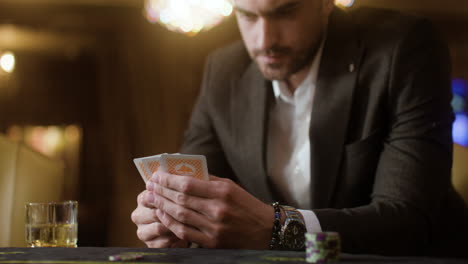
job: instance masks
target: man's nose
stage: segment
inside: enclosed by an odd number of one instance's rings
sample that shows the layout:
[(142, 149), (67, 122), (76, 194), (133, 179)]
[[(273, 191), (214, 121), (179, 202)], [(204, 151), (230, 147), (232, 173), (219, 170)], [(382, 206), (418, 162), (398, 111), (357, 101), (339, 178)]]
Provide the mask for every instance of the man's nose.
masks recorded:
[(277, 29), (273, 21), (270, 20), (266, 18), (262, 18), (259, 22), (259, 33), (257, 41), (257, 47), (262, 50), (267, 50), (273, 47), (277, 43), (278, 39), (278, 34)]

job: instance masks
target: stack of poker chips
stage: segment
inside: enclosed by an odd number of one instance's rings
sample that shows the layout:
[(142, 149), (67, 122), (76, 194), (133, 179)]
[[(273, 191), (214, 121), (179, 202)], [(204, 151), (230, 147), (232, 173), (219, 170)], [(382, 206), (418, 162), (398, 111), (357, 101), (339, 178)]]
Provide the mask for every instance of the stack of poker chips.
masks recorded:
[(306, 233), (306, 261), (309, 263), (319, 263), (335, 262), (339, 261), (339, 259), (341, 248), (341, 242), (339, 234), (335, 232), (325, 232), (321, 233)]

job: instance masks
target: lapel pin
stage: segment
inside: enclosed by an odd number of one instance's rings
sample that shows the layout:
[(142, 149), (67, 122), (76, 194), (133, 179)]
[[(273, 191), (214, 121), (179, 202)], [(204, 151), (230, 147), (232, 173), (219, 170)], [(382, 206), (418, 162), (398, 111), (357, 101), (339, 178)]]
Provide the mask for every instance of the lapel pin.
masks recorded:
[(349, 72), (352, 73), (355, 71), (355, 66), (353, 63), (349, 65)]

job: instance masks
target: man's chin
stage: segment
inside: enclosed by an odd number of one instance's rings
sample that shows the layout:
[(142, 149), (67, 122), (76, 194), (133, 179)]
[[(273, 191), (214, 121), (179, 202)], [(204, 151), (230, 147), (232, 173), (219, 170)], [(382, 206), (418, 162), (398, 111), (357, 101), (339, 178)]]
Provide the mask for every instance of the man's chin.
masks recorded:
[(288, 71), (283, 68), (285, 67), (278, 67), (274, 65), (260, 65), (260, 70), (262, 73), (265, 79), (270, 80), (284, 80), (286, 79), (288, 75)]

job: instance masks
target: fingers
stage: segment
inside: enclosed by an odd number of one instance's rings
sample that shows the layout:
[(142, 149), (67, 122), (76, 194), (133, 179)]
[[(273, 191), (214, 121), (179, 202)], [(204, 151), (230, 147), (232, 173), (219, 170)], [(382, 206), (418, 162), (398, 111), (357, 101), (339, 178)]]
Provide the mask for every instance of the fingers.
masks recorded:
[(155, 222), (160, 222), (156, 214), (156, 212), (154, 208), (149, 208), (145, 206), (141, 205), (137, 205), (139, 206), (132, 212), (131, 218), (133, 222), (137, 225), (145, 224), (149, 224)]
[(207, 245), (210, 241), (204, 234), (198, 230), (190, 226), (181, 223), (177, 221), (169, 214), (162, 211), (158, 209), (157, 212), (158, 217), (161, 219), (161, 223), (165, 225), (169, 229), (180, 239), (186, 241), (191, 241), (198, 244), (203, 245)]
[[(188, 177), (173, 175), (162, 172), (159, 174), (161, 175), (155, 174), (153, 179), (160, 183), (148, 182), (147, 186), (148, 190), (171, 201), (176, 204), (194, 211), (213, 220), (222, 221), (227, 209), (226, 202), (235, 199), (237, 193), (239, 189), (238, 185), (228, 179), (220, 178), (212, 176), (213, 181), (208, 182), (195, 179)], [(168, 180), (166, 183), (171, 187), (177, 186), (177, 184), (183, 185), (186, 181), (190, 187), (190, 183), (195, 183), (193, 188), (189, 187), (185, 189), (187, 193), (179, 190), (172, 189), (163, 185), (165, 179), (177, 179), (175, 180)], [(161, 208), (162, 204), (157, 203), (153, 200), (153, 206), (169, 213), (179, 222), (188, 224), (199, 228), (199, 226), (192, 223), (188, 223), (176, 215)], [(211, 198), (198, 197), (192, 194), (204, 192), (202, 191), (206, 191), (205, 197), (213, 197)], [(205, 184), (210, 184), (209, 189), (205, 190)], [(199, 183), (201, 183), (202, 188), (198, 188)], [(178, 189), (184, 189), (183, 187)], [(157, 177), (160, 179), (155, 179)]]
[(204, 214), (210, 210), (209, 205), (209, 200), (205, 198), (201, 198), (189, 195), (167, 188), (155, 183), (148, 183), (147, 186), (148, 190), (153, 192), (168, 199), (174, 203), (201, 213)]
[(140, 194), (138, 197), (138, 205), (148, 208), (156, 209), (153, 202), (154, 201), (154, 197), (153, 193), (147, 190), (143, 191), (145, 192), (140, 193)]
[[(168, 214), (177, 221), (183, 224), (189, 225), (197, 228), (201, 230), (205, 230), (210, 228), (211, 224), (205, 216), (193, 210), (187, 208), (183, 206), (179, 205), (164, 197), (156, 194), (155, 206), (164, 212)], [(156, 213), (160, 210), (157, 210), (156, 212)]]
[(202, 198), (215, 198), (219, 197), (219, 193), (223, 191), (223, 187), (226, 183), (225, 180), (206, 181), (193, 178), (188, 176), (184, 176), (174, 175), (158, 170), (153, 176), (150, 181), (158, 184), (166, 188), (170, 189), (186, 194)]
[(144, 206), (140, 202), (142, 198), (139, 197), (139, 204), (137, 208), (133, 212), (131, 217), (133, 222), (138, 226), (137, 233), (137, 237), (144, 242), (150, 247), (171, 247), (174, 241), (178, 240), (172, 232), (161, 223), (155, 212), (157, 211), (153, 208), (149, 208)]
[(188, 241), (182, 241), (160, 222), (153, 204), (154, 196), (151, 192), (145, 191), (137, 197), (138, 206), (132, 213), (131, 217), (133, 222), (138, 226), (137, 234), (138, 238), (144, 242), (149, 248), (185, 248), (189, 246)]
[(140, 240), (145, 241), (151, 241), (155, 239), (160, 237), (173, 235), (171, 231), (162, 224), (158, 222), (153, 222), (155, 223), (140, 225), (138, 226), (137, 235)]
[(184, 248), (188, 247), (188, 242), (184, 241), (181, 240), (174, 235), (170, 235), (172, 236), (168, 236), (160, 237), (156, 239), (150, 241), (146, 241), (145, 244), (150, 248)]

